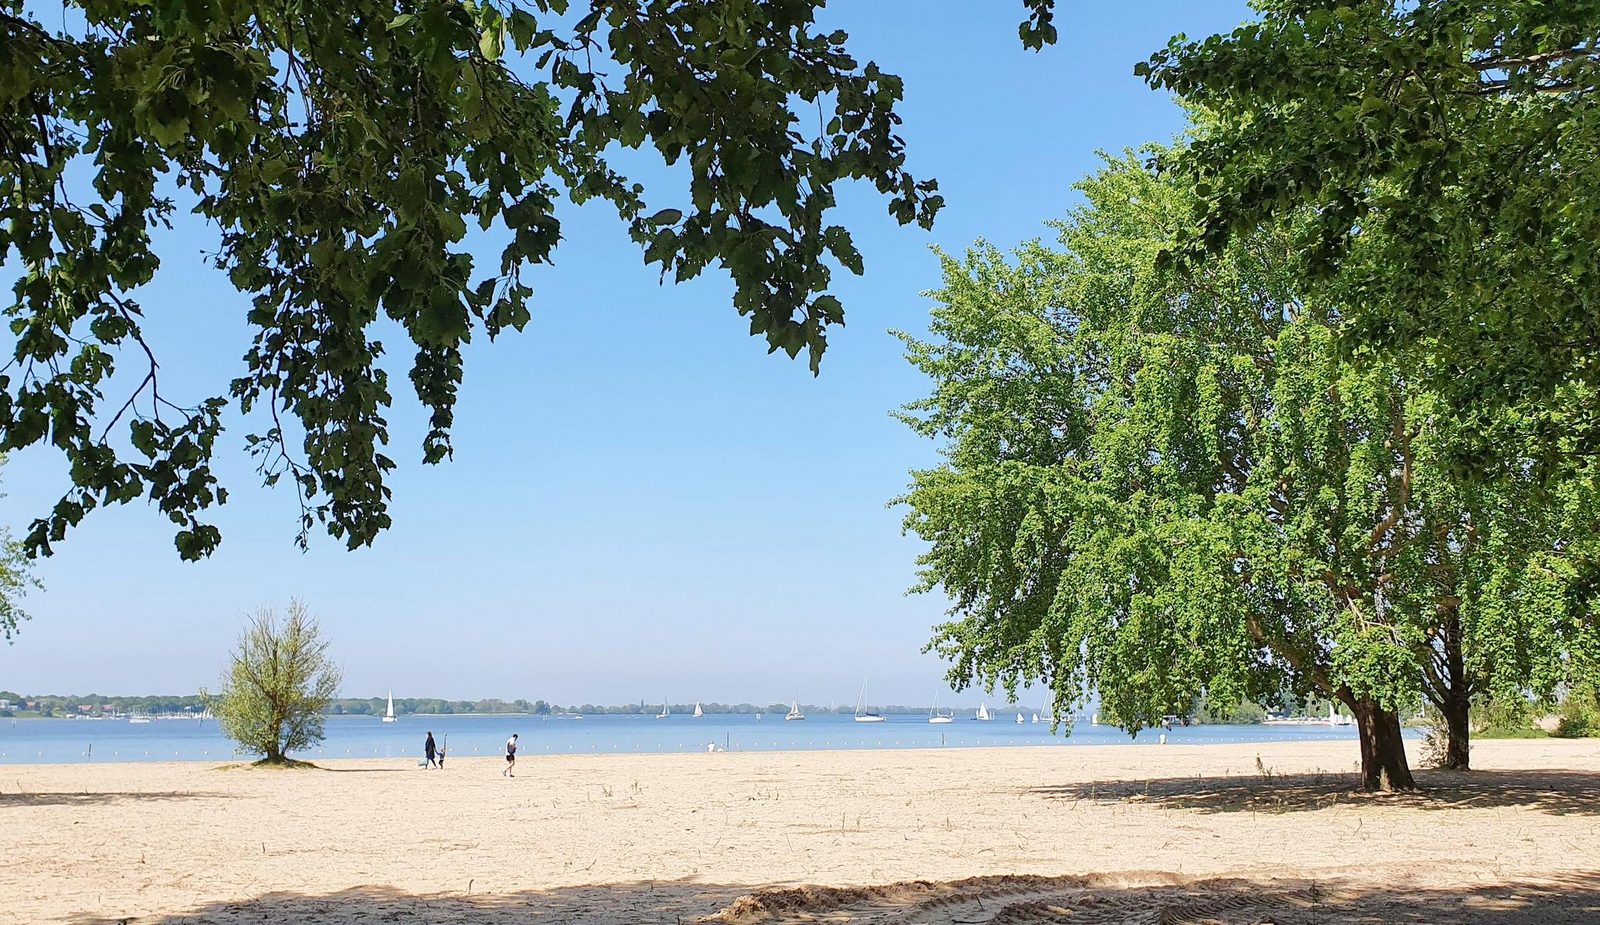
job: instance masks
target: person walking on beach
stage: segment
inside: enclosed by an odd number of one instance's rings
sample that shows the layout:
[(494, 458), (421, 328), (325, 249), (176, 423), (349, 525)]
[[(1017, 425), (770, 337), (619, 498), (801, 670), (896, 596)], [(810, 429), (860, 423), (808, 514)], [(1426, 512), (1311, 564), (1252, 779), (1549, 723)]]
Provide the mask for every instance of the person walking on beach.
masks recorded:
[(513, 773), (516, 753), (518, 735), (514, 734), (506, 741), (506, 765), (502, 772), (503, 776), (514, 777)]
[(425, 746), (426, 767), (430, 768), (438, 766), (443, 766), (436, 763), (437, 750), (435, 740), (430, 730), (426, 734)]

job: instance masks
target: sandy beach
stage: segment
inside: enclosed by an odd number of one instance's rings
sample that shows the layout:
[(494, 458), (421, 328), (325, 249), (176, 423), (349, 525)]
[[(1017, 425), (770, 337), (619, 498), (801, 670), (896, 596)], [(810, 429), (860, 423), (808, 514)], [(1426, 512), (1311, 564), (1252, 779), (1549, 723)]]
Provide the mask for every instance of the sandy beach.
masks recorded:
[(1600, 741), (1535, 740), (1479, 743), (1471, 775), (1421, 772), (1422, 795), (1370, 796), (1352, 793), (1353, 746), (1335, 742), (1237, 746), (1077, 747), (526, 758), (514, 780), (503, 779), (496, 759), (454, 759), (444, 772), (421, 771), (410, 761), (331, 762), (319, 770), (270, 771), (196, 763), (43, 765), (5, 767), (0, 787), (0, 919), (7, 922), (169, 923), (366, 922), (591, 923), (725, 921), (905, 923), (1100, 922), (1600, 922)]

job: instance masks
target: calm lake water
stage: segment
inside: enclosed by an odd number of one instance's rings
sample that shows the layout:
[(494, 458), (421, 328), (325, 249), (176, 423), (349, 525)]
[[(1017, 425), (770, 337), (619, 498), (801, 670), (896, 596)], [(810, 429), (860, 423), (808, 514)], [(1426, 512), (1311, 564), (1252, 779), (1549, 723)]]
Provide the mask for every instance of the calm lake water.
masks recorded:
[[(1016, 725), (1014, 711), (990, 723), (961, 718), (950, 724), (929, 724), (922, 715), (888, 716), (882, 724), (859, 724), (849, 715), (813, 715), (804, 721), (786, 722), (781, 715), (708, 715), (698, 719), (688, 716), (591, 715), (582, 718), (512, 715), (403, 716), (395, 723), (381, 723), (377, 717), (329, 716), (322, 746), (296, 755), (302, 758), (399, 758), (419, 756), (427, 730), (456, 757), (501, 755), (503, 741), (512, 733), (519, 733), (519, 754), (602, 754), (706, 751), (710, 744), (736, 751), (1055, 745), (1062, 747), (1115, 744), (1150, 747), (1159, 743), (1160, 730), (1148, 730), (1133, 738), (1115, 728), (1078, 723), (1070, 736), (1051, 733), (1047, 723)], [(178, 719), (131, 725), (125, 720), (48, 719), (0, 719), (0, 763), (71, 763), (89, 761), (215, 761), (235, 758), (234, 744), (221, 735), (215, 720)], [(1311, 725), (1212, 725), (1173, 728), (1167, 736), (1173, 744), (1238, 743), (1315, 740), (1355, 740), (1354, 728)]]

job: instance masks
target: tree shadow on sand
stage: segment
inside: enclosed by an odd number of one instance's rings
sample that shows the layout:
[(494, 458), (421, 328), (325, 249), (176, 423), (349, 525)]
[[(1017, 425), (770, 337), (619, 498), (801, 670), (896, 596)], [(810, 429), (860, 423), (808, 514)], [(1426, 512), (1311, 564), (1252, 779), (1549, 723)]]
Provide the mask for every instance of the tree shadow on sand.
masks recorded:
[(423, 925), (639, 925), (783, 925), (824, 922), (839, 925), (1020, 925), (1140, 923), (1144, 925), (1341, 925), (1461, 923), (1476, 925), (1571, 925), (1600, 921), (1600, 873), (1555, 874), (1539, 879), (1448, 890), (1309, 879), (1183, 879), (1176, 876), (1140, 873), (1069, 877), (984, 877), (946, 883), (915, 881), (868, 887), (777, 887), (746, 894), (739, 888), (682, 881), (622, 884), (490, 895), (413, 895), (382, 888), (361, 888), (325, 895), (275, 893), (244, 901), (216, 903), (177, 915), (137, 918), (100, 915), (73, 919), (90, 925), (263, 925), (289, 922), (323, 925), (375, 922)]
[(51, 806), (55, 805), (78, 806), (104, 805), (123, 802), (171, 802), (202, 799), (232, 799), (235, 795), (215, 792), (176, 791), (112, 792), (34, 792), (0, 793), (0, 809), (25, 806)]
[(1097, 781), (1034, 788), (1028, 793), (1050, 799), (1113, 802), (1142, 802), (1208, 813), (1233, 812), (1291, 812), (1319, 810), (1337, 804), (1400, 806), (1428, 810), (1501, 807), (1527, 807), (1554, 815), (1600, 815), (1600, 774), (1563, 770), (1540, 770), (1451, 772), (1434, 770), (1416, 772), (1419, 791), (1406, 793), (1360, 793), (1357, 775), (1336, 773), (1276, 774), (1267, 768), (1254, 775)]
[(330, 925), (371, 922), (425, 925), (614, 925), (663, 922), (676, 924), (715, 913), (749, 889), (681, 881), (602, 885), (510, 893), (469, 893), (464, 891), (440, 894), (413, 894), (382, 887), (361, 887), (323, 895), (277, 892), (242, 901), (217, 902), (185, 913), (151, 917), (131, 917), (99, 911), (70, 919), (83, 925), (276, 925), (283, 923)]

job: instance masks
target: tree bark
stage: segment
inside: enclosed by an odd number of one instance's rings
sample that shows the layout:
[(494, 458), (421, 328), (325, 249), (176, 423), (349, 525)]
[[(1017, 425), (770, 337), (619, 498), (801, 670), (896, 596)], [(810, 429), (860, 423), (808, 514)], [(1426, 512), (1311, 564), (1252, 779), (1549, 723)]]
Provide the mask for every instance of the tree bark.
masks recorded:
[(283, 721), (275, 716), (271, 728), (271, 740), (266, 749), (265, 760), (269, 763), (284, 763), (285, 757), (282, 747), (282, 729)]
[(1359, 736), (1362, 789), (1373, 791), (1414, 790), (1416, 786), (1409, 766), (1401, 733), (1401, 726), (1397, 711), (1384, 708), (1374, 700), (1352, 698), (1345, 702), (1356, 719)]
[(1440, 768), (1463, 771), (1470, 770), (1470, 699), (1453, 691), (1443, 702), (1437, 705), (1445, 721), (1446, 727), (1446, 744)]
[(1441, 630), (1435, 655), (1437, 668), (1425, 689), (1428, 697), (1445, 721), (1446, 744), (1440, 768), (1465, 771), (1470, 769), (1470, 721), (1471, 689), (1464, 658), (1459, 609), (1453, 598), (1441, 606)]

